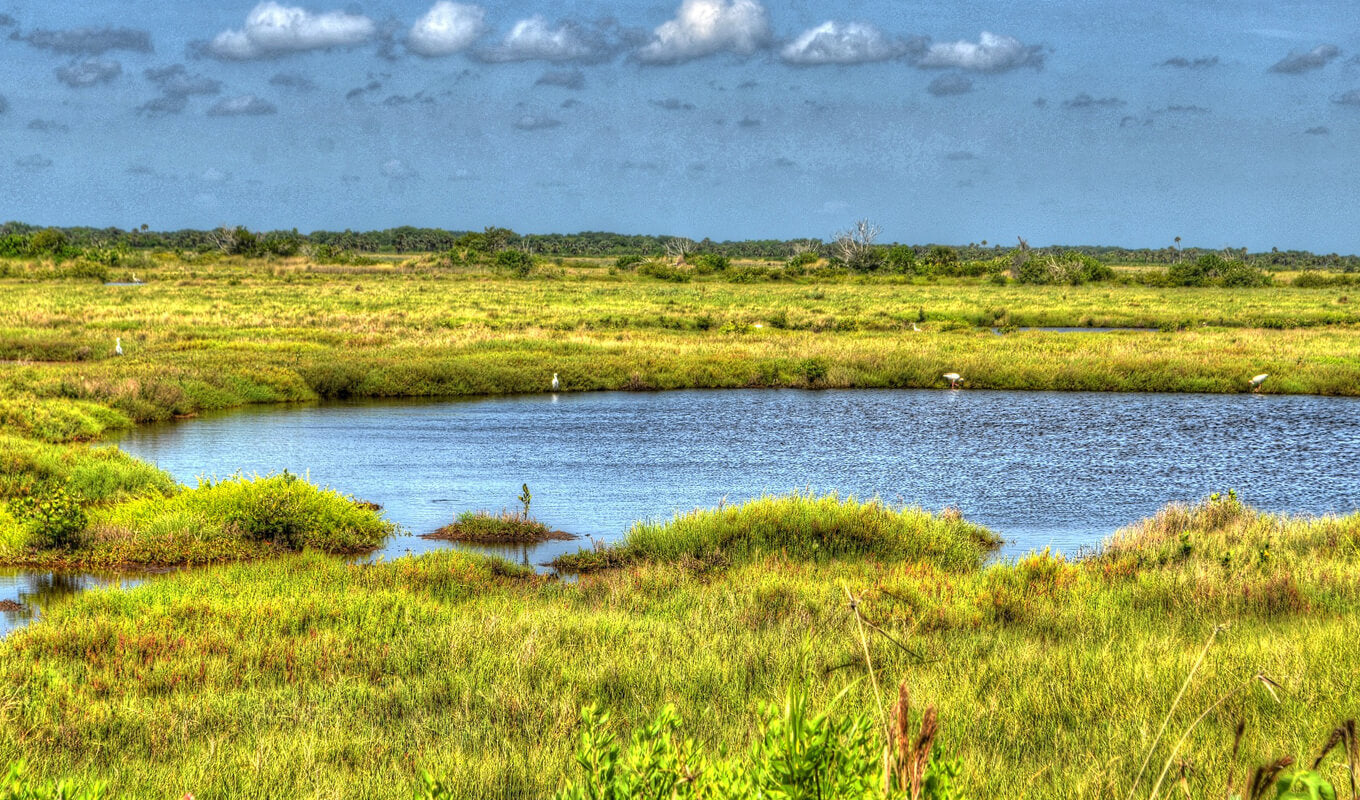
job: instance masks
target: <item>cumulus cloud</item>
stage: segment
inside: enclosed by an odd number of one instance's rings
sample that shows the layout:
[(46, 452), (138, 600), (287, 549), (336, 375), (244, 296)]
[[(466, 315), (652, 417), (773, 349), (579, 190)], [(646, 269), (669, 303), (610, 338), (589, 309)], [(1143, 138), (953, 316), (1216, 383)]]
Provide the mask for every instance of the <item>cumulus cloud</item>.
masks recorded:
[(769, 15), (758, 0), (684, 0), (675, 18), (664, 23), (654, 30), (651, 41), (636, 51), (636, 58), (644, 64), (675, 64), (723, 52), (749, 55), (766, 46), (771, 38)]
[(528, 115), (524, 115), (512, 123), (514, 128), (523, 131), (533, 131), (546, 130), (558, 127), (563, 124), (561, 121), (546, 116)]
[(64, 133), (69, 132), (69, 127), (65, 124), (51, 120), (33, 119), (26, 126), (28, 130), (44, 133)]
[(466, 49), (486, 30), (485, 11), (481, 6), (439, 0), (412, 27), (406, 39), (406, 46), (411, 52), (428, 57), (438, 57), (450, 55)]
[(517, 22), (499, 45), (489, 48), (479, 55), (483, 60), (502, 62), (539, 60), (553, 62), (568, 62), (572, 61), (591, 62), (603, 60), (611, 56), (615, 49), (604, 29), (589, 29), (572, 22), (559, 22), (555, 27), (542, 17), (537, 15)]
[(25, 41), (34, 47), (71, 55), (99, 55), (112, 50), (122, 50), (147, 53), (154, 52), (150, 35), (146, 30), (127, 28), (100, 27), (85, 27), (60, 30), (36, 29), (25, 35), (16, 32), (10, 35), (12, 40)]
[(1303, 133), (1310, 135), (1330, 135), (1330, 129), (1325, 126), (1317, 126), (1306, 129)]
[(1355, 107), (1360, 107), (1360, 89), (1353, 89), (1339, 95), (1333, 99), (1333, 102), (1340, 105)]
[(1309, 51), (1294, 51), (1269, 68), (1270, 72), (1285, 74), (1299, 74), (1325, 67), (1328, 63), (1340, 55), (1340, 51), (1337, 46), (1330, 44), (1321, 44)]
[(54, 162), (50, 159), (40, 154), (34, 154), (14, 160), (15, 166), (20, 169), (30, 171), (41, 171), (52, 167)]
[(202, 75), (189, 73), (182, 63), (165, 67), (148, 69), (144, 71), (145, 78), (160, 90), (160, 96), (140, 106), (138, 110), (142, 113), (154, 116), (181, 112), (186, 108), (189, 97), (199, 95), (214, 95), (220, 93), (222, 86), (221, 82)]
[(306, 76), (299, 73), (281, 72), (272, 76), (269, 81), (270, 85), (298, 91), (308, 91), (315, 90), (316, 86), (314, 82)]
[(889, 37), (872, 25), (855, 22), (843, 23), (828, 21), (804, 32), (780, 50), (780, 57), (787, 63), (807, 66), (856, 64), (890, 60), (906, 54), (913, 46), (905, 39)]
[(247, 94), (224, 99), (215, 104), (208, 110), (207, 115), (215, 117), (246, 116), (256, 116), (271, 115), (277, 113), (278, 109), (274, 104), (252, 94)]
[(55, 70), (56, 77), (63, 83), (74, 88), (83, 88), (93, 86), (111, 81), (122, 74), (122, 66), (118, 61), (109, 59), (90, 58)]
[(1176, 56), (1167, 59), (1159, 66), (1166, 67), (1184, 69), (1202, 69), (1217, 66), (1220, 60), (1218, 56), (1188, 58), (1180, 56)]
[(1087, 93), (1081, 93), (1076, 96), (1062, 102), (1063, 107), (1070, 109), (1109, 108), (1117, 108), (1126, 105), (1125, 101), (1116, 97), (1097, 98)]
[(543, 73), (535, 82), (535, 86), (554, 86), (574, 90), (581, 90), (585, 88), (585, 74), (580, 70), (553, 70)]
[(243, 29), (221, 32), (207, 44), (206, 51), (209, 55), (226, 60), (248, 60), (270, 58), (303, 51), (355, 46), (370, 40), (378, 32), (375, 23), (366, 16), (340, 11), (314, 13), (300, 7), (285, 6), (273, 1), (259, 4), (248, 14)]
[(691, 111), (696, 108), (692, 103), (684, 102), (677, 98), (672, 97), (661, 100), (653, 100), (649, 101), (650, 105), (666, 111)]
[(962, 95), (972, 91), (974, 85), (971, 79), (962, 75), (951, 74), (938, 77), (927, 86), (927, 90), (931, 95), (939, 97)]
[(999, 73), (1023, 67), (1042, 68), (1044, 59), (1043, 47), (1038, 45), (1025, 45), (1016, 38), (982, 31), (978, 42), (961, 41), (931, 44), (916, 63), (923, 68), (955, 68), (978, 72)]

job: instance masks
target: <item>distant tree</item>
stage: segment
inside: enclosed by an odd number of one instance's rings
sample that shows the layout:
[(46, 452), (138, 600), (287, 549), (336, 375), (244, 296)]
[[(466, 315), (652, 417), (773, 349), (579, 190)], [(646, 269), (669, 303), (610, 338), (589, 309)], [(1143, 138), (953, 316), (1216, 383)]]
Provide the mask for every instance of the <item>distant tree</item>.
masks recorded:
[(29, 241), (29, 247), (31, 252), (36, 255), (45, 255), (58, 254), (68, 246), (68, 238), (64, 232), (56, 228), (46, 228), (33, 234)]
[(688, 256), (696, 250), (698, 245), (691, 239), (684, 237), (672, 237), (665, 240), (663, 244), (668, 258), (672, 259), (675, 265), (686, 264)]
[(878, 268), (882, 263), (881, 256), (873, 245), (882, 232), (882, 226), (866, 218), (857, 220), (847, 229), (836, 233), (832, 243), (837, 259), (849, 269), (870, 271)]

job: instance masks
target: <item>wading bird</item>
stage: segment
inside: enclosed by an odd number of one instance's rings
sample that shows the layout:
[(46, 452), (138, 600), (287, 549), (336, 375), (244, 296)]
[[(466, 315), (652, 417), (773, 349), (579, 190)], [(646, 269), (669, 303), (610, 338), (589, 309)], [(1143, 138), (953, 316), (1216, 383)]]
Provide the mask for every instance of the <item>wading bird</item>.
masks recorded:
[(949, 381), (951, 389), (958, 389), (958, 382), (962, 379), (960, 374), (951, 372), (943, 375), (942, 377)]
[(554, 373), (551, 383), (551, 389), (555, 392), (559, 390), (560, 386), (559, 378), (557, 373)]
[(124, 355), (123, 349), (121, 345), (121, 337), (116, 337), (115, 351), (115, 355), (120, 356)]
[(912, 324), (912, 328), (913, 332), (921, 332), (921, 330), (914, 321)]
[(1264, 381), (1268, 378), (1268, 374), (1260, 374), (1252, 377), (1249, 383), (1253, 392), (1258, 392)]

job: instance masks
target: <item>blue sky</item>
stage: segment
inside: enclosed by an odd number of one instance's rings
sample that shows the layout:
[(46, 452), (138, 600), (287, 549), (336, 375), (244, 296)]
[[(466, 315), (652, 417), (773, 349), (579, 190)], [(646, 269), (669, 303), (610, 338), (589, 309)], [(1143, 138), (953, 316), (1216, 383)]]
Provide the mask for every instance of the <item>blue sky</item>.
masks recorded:
[(886, 0), (667, 0), (663, 2), (336, 3), (0, 1), (0, 217), (45, 224), (169, 228), (244, 224), (257, 229), (368, 229), (407, 224), (458, 229), (500, 225), (524, 232), (595, 230), (736, 238), (828, 237), (857, 217), (880, 221), (887, 240), (962, 243), (975, 241), (1165, 246), (1177, 235), (1188, 245), (1360, 252), (1360, 17), (1352, 1), (1195, 0), (902, 3)]

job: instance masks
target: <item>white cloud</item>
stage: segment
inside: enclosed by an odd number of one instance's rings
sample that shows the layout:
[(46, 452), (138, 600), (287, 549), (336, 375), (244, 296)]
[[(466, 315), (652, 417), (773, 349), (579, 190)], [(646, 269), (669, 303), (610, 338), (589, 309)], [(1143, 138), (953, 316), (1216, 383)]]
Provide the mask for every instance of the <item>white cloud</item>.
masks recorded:
[(439, 0), (426, 14), (416, 21), (408, 35), (406, 44), (408, 49), (417, 54), (429, 57), (447, 56), (462, 51), (471, 45), (485, 30), (485, 10), (479, 6)]
[(278, 109), (274, 104), (251, 94), (224, 99), (212, 106), (207, 112), (208, 116), (258, 116), (276, 114)]
[(785, 62), (800, 65), (858, 64), (892, 59), (907, 53), (908, 45), (905, 41), (889, 37), (872, 25), (856, 22), (842, 23), (828, 21), (805, 32), (781, 49), (780, 56)]
[(977, 43), (966, 41), (932, 44), (918, 62), (918, 66), (926, 68), (955, 68), (980, 72), (1002, 72), (1026, 66), (1041, 67), (1043, 63), (1043, 54), (1041, 46), (1026, 46), (1016, 38), (983, 31)]
[(60, 81), (74, 88), (84, 88), (111, 81), (123, 73), (121, 65), (117, 60), (94, 58), (90, 58), (55, 70), (55, 74)]
[(638, 50), (636, 56), (641, 62), (655, 64), (674, 64), (726, 51), (748, 56), (767, 45), (771, 37), (768, 13), (757, 0), (684, 0), (675, 18), (664, 23), (655, 29), (652, 41)]
[(372, 38), (377, 31), (374, 22), (366, 16), (338, 11), (314, 13), (300, 7), (284, 6), (272, 1), (259, 4), (248, 14), (243, 29), (223, 31), (207, 45), (207, 53), (222, 59), (241, 60), (268, 58), (294, 52), (358, 45)]
[(569, 22), (564, 22), (552, 27), (543, 17), (537, 15), (517, 22), (500, 45), (487, 51), (482, 57), (492, 61), (518, 61), (541, 60), (555, 62), (598, 59), (605, 54), (607, 46), (601, 37)]

